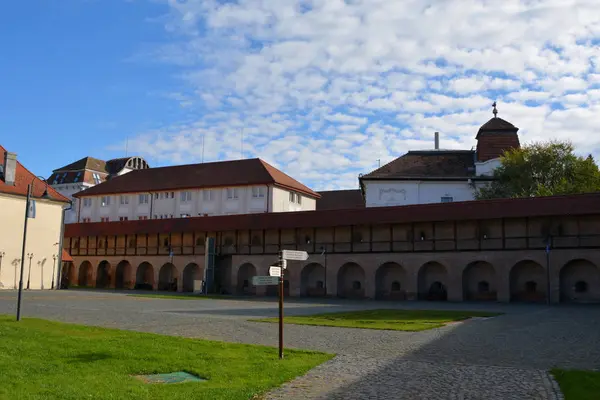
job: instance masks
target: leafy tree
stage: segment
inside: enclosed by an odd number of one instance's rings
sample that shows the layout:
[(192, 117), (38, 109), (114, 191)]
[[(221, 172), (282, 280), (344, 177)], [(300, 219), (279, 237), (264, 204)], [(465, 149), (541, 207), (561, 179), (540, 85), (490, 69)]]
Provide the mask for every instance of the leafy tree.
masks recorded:
[(517, 149), (508, 150), (501, 158), (503, 164), (494, 171), (494, 181), (477, 189), (475, 193), (476, 199), (528, 197), (586, 193), (600, 191), (600, 172), (591, 154), (586, 158), (575, 155), (573, 145), (567, 141), (550, 141), (530, 144)]

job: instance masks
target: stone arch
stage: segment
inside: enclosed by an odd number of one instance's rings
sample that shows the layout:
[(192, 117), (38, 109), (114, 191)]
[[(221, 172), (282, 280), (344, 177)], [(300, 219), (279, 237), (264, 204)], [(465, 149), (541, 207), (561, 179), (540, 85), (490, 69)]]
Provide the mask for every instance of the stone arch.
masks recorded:
[(423, 300), (446, 301), (447, 299), (448, 275), (446, 267), (437, 262), (427, 262), (418, 270), (418, 297)]
[(86, 260), (82, 262), (79, 268), (78, 275), (78, 286), (85, 287), (92, 285), (92, 278), (93, 268), (90, 262)]
[(326, 296), (325, 280), (326, 280), (325, 274), (326, 272), (324, 267), (318, 263), (310, 263), (303, 268), (301, 272), (301, 296)]
[(375, 277), (376, 291), (376, 298), (381, 299), (405, 299), (406, 290), (405, 290), (407, 282), (405, 269), (400, 265), (394, 262), (388, 262), (383, 264), (377, 269)]
[(130, 282), (131, 276), (131, 264), (127, 260), (123, 260), (116, 266), (115, 277), (115, 289), (131, 289), (133, 286), (133, 282)]
[(569, 262), (562, 267), (560, 271), (560, 300), (564, 302), (600, 302), (600, 268), (590, 261), (583, 259), (576, 259)]
[[(201, 268), (195, 263), (190, 263), (184, 268), (183, 275), (183, 292), (190, 292), (199, 291), (202, 289), (201, 282), (203, 277)], [(199, 280), (198, 284), (194, 284)]]
[(104, 260), (99, 263), (97, 268), (96, 281), (96, 288), (106, 288), (110, 287), (111, 283), (111, 266), (109, 262)]
[(256, 291), (254, 285), (252, 285), (252, 277), (257, 275), (256, 268), (253, 264), (249, 263), (244, 263), (239, 267), (237, 275), (237, 285), (236, 289), (239, 294), (256, 294)]
[(463, 299), (466, 300), (479, 300), (477, 301), (488, 300), (493, 301), (497, 300), (497, 290), (496, 273), (492, 264), (482, 261), (476, 261), (467, 265), (463, 272), (462, 277)]
[(175, 266), (171, 263), (165, 263), (161, 268), (159, 272), (159, 277), (158, 290), (173, 291), (177, 291), (178, 272)]
[(154, 286), (154, 269), (152, 265), (148, 262), (142, 262), (138, 267), (136, 272), (136, 276), (135, 289), (149, 290), (153, 290)]
[(365, 274), (363, 268), (359, 265), (353, 262), (350, 262), (343, 265), (339, 270), (337, 276), (337, 293), (339, 297), (350, 298), (361, 298), (365, 296)]
[(545, 268), (536, 262), (531, 260), (523, 260), (514, 265), (511, 269), (509, 273), (511, 301), (517, 301), (538, 302), (546, 300), (546, 293), (547, 281)]

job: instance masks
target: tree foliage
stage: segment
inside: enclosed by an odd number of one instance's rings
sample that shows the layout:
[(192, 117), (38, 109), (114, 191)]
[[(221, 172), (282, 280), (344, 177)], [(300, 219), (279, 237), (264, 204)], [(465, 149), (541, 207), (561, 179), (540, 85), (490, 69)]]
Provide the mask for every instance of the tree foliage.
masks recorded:
[(572, 144), (567, 141), (550, 141), (530, 144), (517, 149), (508, 150), (501, 158), (503, 164), (494, 171), (494, 181), (477, 189), (474, 196), (478, 199), (528, 197), (573, 194), (600, 191), (600, 172), (592, 156), (582, 157), (576, 155)]

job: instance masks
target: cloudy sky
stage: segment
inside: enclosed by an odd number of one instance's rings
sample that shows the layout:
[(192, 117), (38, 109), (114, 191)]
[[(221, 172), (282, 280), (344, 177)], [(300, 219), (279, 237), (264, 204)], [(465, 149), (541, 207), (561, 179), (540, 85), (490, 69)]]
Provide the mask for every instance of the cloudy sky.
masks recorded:
[[(23, 25), (14, 21), (0, 30), (0, 34), (27, 32), (23, 41), (37, 44), (38, 58), (11, 47), (12, 68), (0, 66), (0, 83), (10, 75), (4, 95), (0, 88), (0, 143), (9, 142), (44, 174), (87, 154), (107, 158), (136, 153), (146, 157), (152, 166), (251, 157), (260, 157), (316, 189), (355, 188), (358, 174), (368, 172), (411, 149), (433, 148), (433, 132), (440, 131), (442, 148), (463, 149), (473, 148), (478, 127), (492, 117), (491, 103), (498, 101), (499, 116), (519, 126), (522, 143), (548, 139), (570, 139), (580, 153), (600, 156), (600, 136), (596, 128), (600, 107), (600, 3), (596, 0), (244, 0), (151, 0), (67, 0), (58, 7), (44, 5), (46, 11)], [(50, 155), (32, 158), (25, 143), (45, 130), (43, 142)], [(42, 113), (23, 116), (25, 106)], [(46, 100), (42, 102), (31, 97), (34, 90)], [(42, 71), (35, 79), (23, 73)], [(0, 46), (11, 46), (6, 39), (0, 39)]]

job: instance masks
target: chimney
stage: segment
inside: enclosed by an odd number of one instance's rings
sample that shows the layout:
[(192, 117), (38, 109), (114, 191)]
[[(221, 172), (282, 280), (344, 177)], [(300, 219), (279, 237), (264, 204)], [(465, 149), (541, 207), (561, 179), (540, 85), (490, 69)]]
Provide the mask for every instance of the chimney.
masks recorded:
[(435, 136), (434, 142), (435, 144), (435, 150), (439, 150), (439, 132), (435, 132), (434, 136)]
[(15, 182), (16, 174), (17, 153), (5, 152), (4, 157), (4, 180), (5, 184), (13, 186)]

